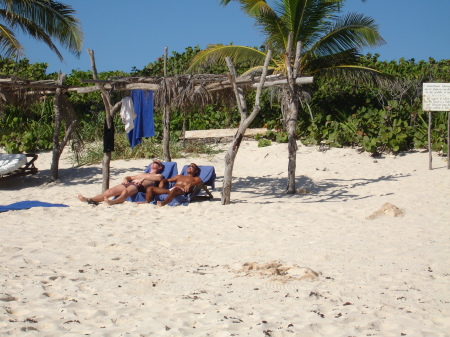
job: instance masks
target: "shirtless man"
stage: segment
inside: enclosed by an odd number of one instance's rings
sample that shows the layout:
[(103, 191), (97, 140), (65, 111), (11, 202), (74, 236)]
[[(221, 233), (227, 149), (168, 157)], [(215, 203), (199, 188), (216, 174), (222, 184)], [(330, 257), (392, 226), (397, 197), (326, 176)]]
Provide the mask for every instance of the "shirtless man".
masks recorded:
[[(128, 176), (123, 179), (122, 183), (111, 188), (102, 193), (91, 198), (86, 198), (81, 195), (78, 195), (78, 199), (83, 202), (86, 202), (90, 204), (97, 204), (100, 202), (104, 201), (111, 205), (122, 203), (126, 200), (127, 197), (137, 194), (139, 192), (146, 192), (147, 187), (154, 186), (156, 182), (160, 182), (164, 179), (160, 173), (163, 168), (161, 161), (155, 159), (151, 164), (149, 173), (143, 173), (133, 176)], [(117, 199), (110, 200), (108, 199), (117, 195)]]
[[(155, 195), (168, 194), (167, 198), (162, 202), (158, 201), (157, 204), (160, 207), (164, 206), (172, 201), (176, 196), (181, 195), (185, 195), (193, 190), (194, 186), (203, 184), (202, 180), (195, 175), (199, 172), (198, 166), (192, 162), (187, 168), (187, 176), (182, 175), (178, 175), (169, 179), (164, 179), (160, 182), (159, 187), (151, 187), (147, 188), (146, 197), (146, 203), (153, 201)], [(163, 188), (164, 185), (171, 182), (175, 182), (175, 185), (170, 189)]]

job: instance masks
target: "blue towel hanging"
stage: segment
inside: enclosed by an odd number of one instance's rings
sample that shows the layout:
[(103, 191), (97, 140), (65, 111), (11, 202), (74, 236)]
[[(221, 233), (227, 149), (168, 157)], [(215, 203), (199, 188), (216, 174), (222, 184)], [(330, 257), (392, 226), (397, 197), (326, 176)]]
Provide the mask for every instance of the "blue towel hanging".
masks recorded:
[(153, 91), (147, 90), (131, 90), (131, 96), (133, 103), (134, 109), (136, 116), (134, 120), (134, 128), (127, 134), (130, 144), (132, 148), (141, 143), (143, 137), (151, 137), (155, 136), (154, 122), (153, 109)]

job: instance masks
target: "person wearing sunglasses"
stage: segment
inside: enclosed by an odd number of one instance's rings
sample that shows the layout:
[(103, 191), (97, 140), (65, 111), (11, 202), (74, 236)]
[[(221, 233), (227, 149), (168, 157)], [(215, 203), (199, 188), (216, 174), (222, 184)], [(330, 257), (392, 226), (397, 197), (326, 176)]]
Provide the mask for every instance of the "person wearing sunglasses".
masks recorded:
[[(171, 202), (176, 196), (189, 194), (193, 190), (196, 185), (202, 185), (203, 183), (201, 179), (196, 176), (199, 171), (197, 164), (191, 163), (187, 168), (187, 176), (181, 175), (177, 175), (169, 179), (164, 179), (159, 183), (159, 187), (153, 186), (147, 188), (146, 195), (146, 201), (141, 203), (151, 203), (154, 199), (155, 195), (168, 194), (167, 198), (163, 201), (158, 201), (157, 204), (160, 207), (164, 206)], [(176, 184), (172, 188), (168, 189), (164, 188), (165, 184), (173, 182)]]
[[(140, 192), (145, 193), (148, 187), (153, 186), (158, 182), (161, 182), (164, 178), (161, 173), (163, 169), (163, 165), (161, 161), (155, 159), (150, 166), (150, 173), (143, 173), (133, 176), (127, 176), (123, 179), (122, 183), (106, 190), (106, 191), (91, 198), (87, 198), (79, 194), (78, 199), (83, 202), (96, 205), (100, 202), (104, 201), (111, 205), (122, 203), (126, 200), (127, 197), (132, 196)], [(111, 197), (117, 197), (117, 198), (110, 200)]]

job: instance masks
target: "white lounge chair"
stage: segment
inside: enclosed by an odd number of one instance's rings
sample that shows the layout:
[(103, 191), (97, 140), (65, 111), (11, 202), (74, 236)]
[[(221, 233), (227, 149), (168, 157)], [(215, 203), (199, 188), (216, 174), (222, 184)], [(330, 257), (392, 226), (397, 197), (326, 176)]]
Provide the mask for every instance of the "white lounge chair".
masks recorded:
[(0, 180), (8, 179), (20, 176), (23, 176), (31, 174), (36, 174), (38, 171), (34, 164), (35, 160), (39, 157), (35, 154), (6, 154), (0, 153)]

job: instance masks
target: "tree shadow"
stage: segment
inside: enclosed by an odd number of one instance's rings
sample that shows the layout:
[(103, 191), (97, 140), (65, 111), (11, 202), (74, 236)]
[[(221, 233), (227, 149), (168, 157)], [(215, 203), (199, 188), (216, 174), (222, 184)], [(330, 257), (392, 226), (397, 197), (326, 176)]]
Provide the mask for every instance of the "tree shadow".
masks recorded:
[[(303, 194), (287, 194), (287, 178), (258, 177), (236, 178), (233, 179), (232, 192), (242, 192), (262, 198), (264, 204), (278, 201), (280, 199), (293, 198), (291, 197), (302, 198), (302, 203), (334, 202), (364, 199), (372, 197), (374, 195), (362, 194), (358, 194), (357, 189), (359, 187), (377, 183), (383, 181), (397, 181), (411, 175), (409, 174), (398, 174), (396, 175), (381, 176), (374, 179), (361, 178), (351, 179), (325, 179), (317, 182), (305, 176), (297, 177), (296, 186), (305, 189), (311, 193)], [(233, 202), (238, 203), (247, 201), (240, 201), (232, 198)], [(218, 177), (219, 182), (223, 177)], [(391, 195), (394, 193), (389, 193), (385, 195)]]
[[(70, 186), (82, 184), (102, 184), (102, 167), (84, 166), (80, 167), (62, 168), (58, 170), (58, 177), (59, 183), (63, 184), (66, 186)], [(49, 184), (51, 175), (50, 173), (50, 169), (40, 169), (37, 174), (17, 177), (5, 180), (4, 181), (0, 180), (0, 190), (17, 190)], [(142, 173), (147, 166), (142, 167), (130, 168), (111, 168), (110, 175), (122, 179), (127, 174), (131, 172)]]

